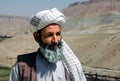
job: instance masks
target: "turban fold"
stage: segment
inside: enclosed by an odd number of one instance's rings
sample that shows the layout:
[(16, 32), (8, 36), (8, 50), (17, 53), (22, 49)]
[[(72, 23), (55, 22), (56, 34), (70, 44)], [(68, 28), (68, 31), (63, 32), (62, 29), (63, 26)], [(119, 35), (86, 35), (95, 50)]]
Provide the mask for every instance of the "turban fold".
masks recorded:
[(34, 32), (39, 30), (50, 24), (54, 23), (59, 24), (62, 28), (65, 22), (65, 18), (64, 14), (60, 12), (57, 8), (53, 8), (50, 10), (46, 10), (40, 11), (34, 15), (30, 21), (30, 23), (32, 26), (31, 25), (32, 29), (30, 30)]

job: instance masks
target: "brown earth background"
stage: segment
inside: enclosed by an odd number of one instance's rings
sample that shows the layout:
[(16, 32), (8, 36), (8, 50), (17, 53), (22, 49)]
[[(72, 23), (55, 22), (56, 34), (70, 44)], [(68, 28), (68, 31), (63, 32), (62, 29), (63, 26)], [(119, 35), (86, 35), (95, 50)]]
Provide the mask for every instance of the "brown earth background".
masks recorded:
[[(83, 69), (86, 74), (93, 74), (94, 76), (92, 77), (96, 77), (95, 74), (100, 75), (104, 77), (109, 77), (111, 78), (107, 81), (119, 81), (120, 75), (120, 4), (120, 0), (89, 0), (91, 1), (81, 2), (76, 2), (71, 4), (66, 8), (62, 10), (61, 10), (67, 17), (68, 21), (67, 21), (64, 29), (62, 34), (64, 39), (69, 45), (73, 50), (80, 60), (82, 65), (83, 65)], [(8, 15), (0, 15), (0, 66), (7, 66), (12, 67), (16, 60), (17, 55), (35, 51), (38, 49), (38, 45), (34, 40), (32, 33), (29, 30), (29, 18), (25, 17), (14, 16)]]

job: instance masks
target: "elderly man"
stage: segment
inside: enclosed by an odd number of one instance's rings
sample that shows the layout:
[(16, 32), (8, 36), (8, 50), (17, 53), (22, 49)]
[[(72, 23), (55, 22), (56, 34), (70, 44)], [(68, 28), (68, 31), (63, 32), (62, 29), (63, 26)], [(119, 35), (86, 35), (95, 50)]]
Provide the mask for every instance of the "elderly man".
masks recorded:
[(86, 81), (85, 75), (84, 75), (81, 64), (78, 59), (74, 54), (70, 48), (65, 42), (62, 38), (61, 32), (61, 28), (62, 28), (65, 22), (65, 17), (58, 9), (54, 8), (50, 10), (44, 10), (39, 12), (34, 15), (30, 21), (31, 26), (31, 30), (33, 33), (34, 37), (36, 41), (39, 45), (38, 51), (31, 53), (20, 55), (18, 55), (17, 60), (11, 71), (10, 77), (10, 81)]

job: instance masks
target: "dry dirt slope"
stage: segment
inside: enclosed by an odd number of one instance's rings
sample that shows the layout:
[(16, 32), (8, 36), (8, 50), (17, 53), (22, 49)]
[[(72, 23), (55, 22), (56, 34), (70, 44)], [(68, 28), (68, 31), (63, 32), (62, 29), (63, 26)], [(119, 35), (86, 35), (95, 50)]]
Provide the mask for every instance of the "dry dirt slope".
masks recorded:
[(0, 63), (1, 65), (10, 66), (11, 67), (15, 62), (17, 55), (26, 53), (34, 51), (36, 51), (38, 46), (33, 39), (35, 39), (31, 36), (33, 35), (28, 35), (22, 34), (24, 35), (17, 35), (11, 38), (5, 40), (1, 42), (0, 43)]

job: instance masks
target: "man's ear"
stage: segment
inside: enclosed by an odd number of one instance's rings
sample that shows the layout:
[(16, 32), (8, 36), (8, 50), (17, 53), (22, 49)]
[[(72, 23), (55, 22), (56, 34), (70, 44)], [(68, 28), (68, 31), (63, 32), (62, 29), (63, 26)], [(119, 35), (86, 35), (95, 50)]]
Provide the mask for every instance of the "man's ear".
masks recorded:
[(39, 42), (40, 38), (39, 33), (35, 32), (34, 32), (33, 36), (34, 34), (34, 40), (35, 38), (36, 42)]

